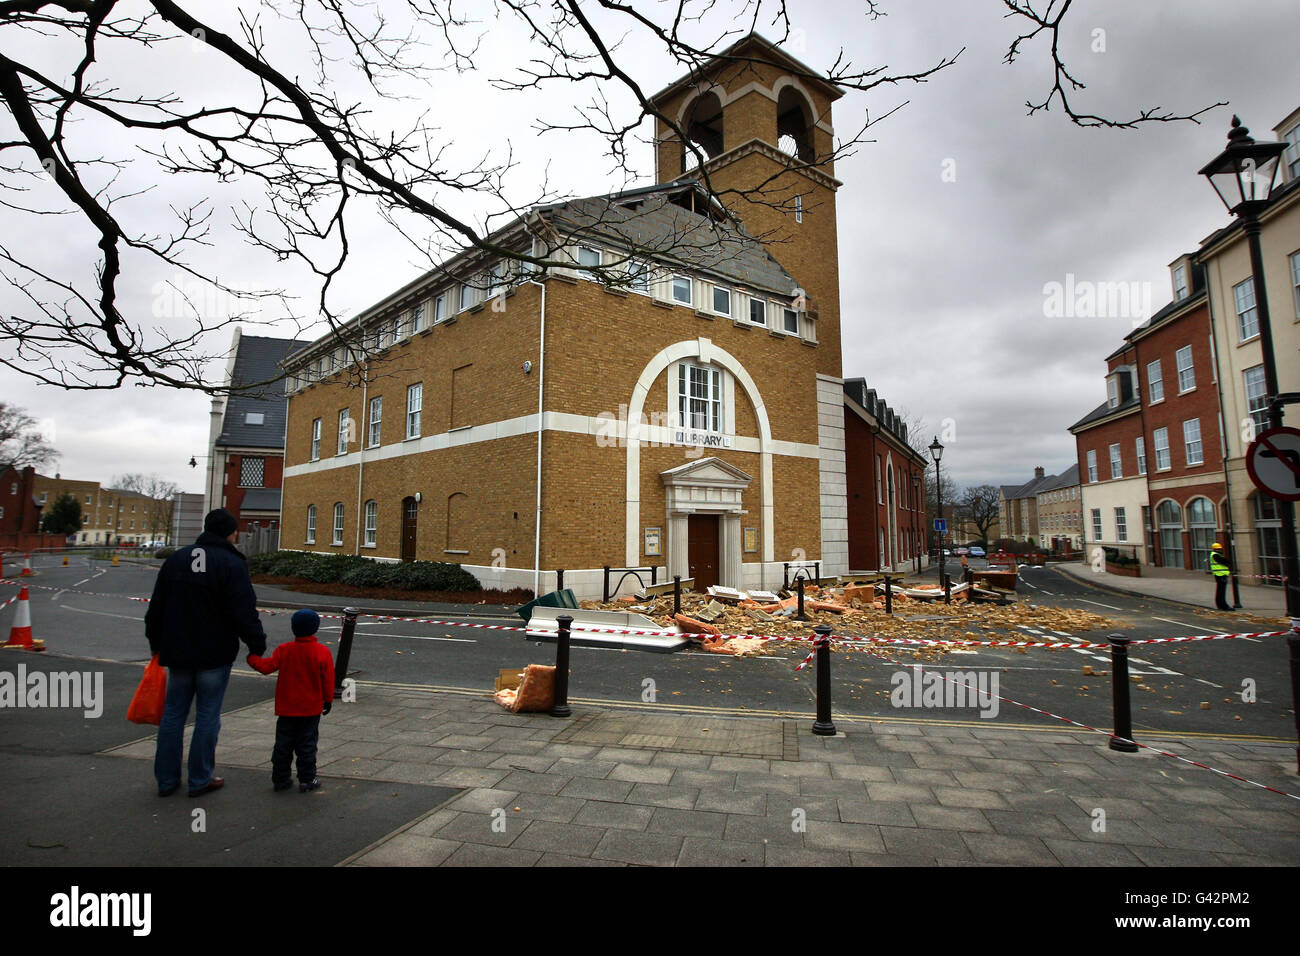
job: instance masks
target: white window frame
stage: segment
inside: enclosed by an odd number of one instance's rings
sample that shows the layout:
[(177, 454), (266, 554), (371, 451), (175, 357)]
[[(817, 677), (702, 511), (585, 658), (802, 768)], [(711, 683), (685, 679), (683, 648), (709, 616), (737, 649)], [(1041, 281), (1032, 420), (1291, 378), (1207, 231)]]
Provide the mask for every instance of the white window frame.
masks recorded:
[(1087, 451), (1086, 458), (1086, 463), (1089, 483), (1095, 483), (1099, 481), (1096, 449)]
[(364, 521), (363, 546), (371, 548), (377, 547), (377, 502), (373, 499), (366, 502), (364, 506)]
[[(782, 306), (783, 320), (783, 330), (788, 334), (799, 335), (799, 315), (798, 311), (787, 307)], [(790, 327), (792, 317), (793, 319), (793, 328)]]
[(1110, 475), (1111, 479), (1123, 478), (1121, 444), (1112, 442), (1109, 446), (1109, 453)]
[(316, 524), (317, 513), (315, 504), (310, 504), (307, 510), (307, 519), (306, 544), (315, 544)]
[(443, 321), (447, 318), (447, 306), (449, 293), (446, 290), (434, 297), (432, 309), (432, 323), (436, 324)]
[(1163, 427), (1153, 430), (1153, 448), (1155, 455), (1156, 472), (1171, 470), (1171, 458), (1167, 427)]
[[(728, 317), (732, 317), (732, 312), (733, 294), (731, 289), (725, 286), (715, 284), (712, 288), (712, 297), (711, 306), (713, 314)], [(718, 308), (719, 300), (719, 294), (725, 295), (725, 311)]]
[[(749, 303), (749, 318), (751, 323), (756, 325), (767, 326), (767, 304), (764, 299), (756, 297), (751, 297)], [(757, 320), (753, 317), (756, 309), (760, 313), (761, 318)]]
[[(673, 275), (670, 280), (669, 287), (669, 292), (670, 298), (674, 303), (689, 306), (693, 305), (693, 281), (689, 276)], [(687, 293), (687, 299), (683, 300), (678, 295), (679, 288), (678, 284), (683, 282), (686, 283)]]
[(1138, 436), (1135, 441), (1135, 446), (1137, 458), (1137, 475), (1142, 476), (1147, 475), (1147, 462), (1144, 436)]
[(338, 546), (343, 544), (344, 521), (345, 517), (345, 509), (343, 503), (339, 502), (335, 504), (333, 511), (333, 533), (332, 544)]
[(652, 294), (652, 283), (653, 275), (650, 263), (645, 260), (629, 260), (627, 267), (629, 278), (629, 289), (632, 293), (648, 296)]
[[(1204, 451), (1199, 419), (1198, 418), (1183, 421), (1183, 431), (1186, 466), (1190, 467), (1204, 464)], [(1196, 459), (1193, 461), (1193, 448), (1195, 448)]]
[(1290, 254), (1289, 259), (1293, 296), (1293, 301), (1297, 319), (1300, 319), (1300, 250)]
[[(1264, 366), (1262, 364), (1243, 370), (1243, 382), (1248, 414), (1252, 420), (1257, 434), (1269, 427), (1269, 418), (1267, 398), (1267, 389)], [(1252, 379), (1255, 387), (1252, 389)]]
[(350, 407), (340, 410), (338, 422), (339, 426), (338, 431), (336, 449), (336, 455), (345, 455), (348, 451), (348, 441), (347, 439), (350, 426)]
[(472, 307), (476, 304), (476, 291), (474, 285), (469, 281), (464, 281), (458, 284), (459, 291), (458, 312), (462, 312)]
[[(382, 410), (383, 396), (377, 396), (370, 399), (369, 406), (369, 414), (367, 432), (368, 448), (380, 447), (382, 436)], [(375, 416), (378, 411), (378, 417)]]
[(412, 439), (420, 437), (421, 431), (422, 389), (422, 383), (415, 383), (408, 386), (407, 395), (406, 428), (406, 439)]
[(1107, 378), (1108, 408), (1113, 409), (1119, 406), (1119, 388), (1118, 379), (1114, 376)]
[(1173, 276), (1173, 282), (1175, 301), (1180, 301), (1187, 296), (1188, 289), (1185, 266), (1180, 265), (1174, 269)]
[(802, 193), (795, 196), (795, 219), (796, 223), (803, 223), (803, 212)]
[[(677, 414), (679, 426), (682, 430), (718, 434), (725, 428), (724, 386), (721, 369), (715, 366), (699, 365), (683, 362), (678, 365), (677, 400)], [(705, 419), (704, 428), (694, 425), (697, 416), (701, 411)], [(696, 390), (702, 386), (706, 395), (697, 395)]]
[(1155, 404), (1164, 400), (1162, 370), (1161, 360), (1157, 359), (1147, 364), (1148, 394), (1148, 404)]
[[(578, 273), (582, 278), (592, 281), (599, 281), (598, 276), (587, 269), (592, 266), (599, 267), (603, 265), (603, 251), (599, 248), (581, 245), (576, 248), (574, 260), (578, 268)], [(584, 253), (591, 254), (587, 258), (594, 256), (594, 261), (584, 261)]]
[(1103, 540), (1103, 530), (1101, 514), (1101, 510), (1095, 507), (1091, 512), (1094, 538), (1094, 542), (1099, 542)]
[(1239, 344), (1249, 341), (1259, 336), (1259, 327), (1257, 299), (1253, 285), (1253, 277), (1249, 277), (1242, 282), (1233, 286), (1234, 311), (1237, 317), (1237, 325), (1239, 336)]
[(1194, 365), (1194, 358), (1192, 352), (1192, 347), (1188, 345), (1178, 350), (1175, 355), (1179, 395), (1192, 391), (1196, 388)]
[(414, 334), (422, 330), (424, 326), (425, 308), (425, 302), (422, 300), (411, 307), (409, 316), (410, 334)]
[(322, 426), (322, 418), (315, 418), (312, 423), (311, 452), (310, 461), (318, 461), (320, 458), (320, 453)]
[(1122, 543), (1127, 543), (1127, 530), (1126, 511), (1125, 507), (1116, 507), (1114, 509), (1117, 537), (1117, 542)]

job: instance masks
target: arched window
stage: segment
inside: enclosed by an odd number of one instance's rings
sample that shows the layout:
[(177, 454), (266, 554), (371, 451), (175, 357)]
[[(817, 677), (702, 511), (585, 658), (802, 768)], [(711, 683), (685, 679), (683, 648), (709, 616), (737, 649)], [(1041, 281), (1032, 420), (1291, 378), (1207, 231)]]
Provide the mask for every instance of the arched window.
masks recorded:
[(306, 544), (315, 544), (317, 512), (315, 504), (313, 504), (308, 506), (307, 513)]
[(368, 547), (375, 547), (377, 543), (377, 502), (369, 499), (364, 506), (364, 545)]
[(1183, 567), (1182, 530), (1182, 510), (1176, 502), (1165, 500), (1158, 506), (1157, 515), (1162, 567)]
[[(722, 153), (724, 148), (722, 107), (720, 99), (715, 92), (710, 91), (698, 97), (689, 108), (683, 118), (682, 127), (686, 133), (688, 141), (693, 144), (710, 160)], [(687, 172), (699, 164), (698, 159), (689, 148), (683, 147), (682, 172)]]
[(344, 518), (344, 506), (340, 501), (334, 505), (333, 516), (333, 533), (332, 544), (337, 546), (343, 544)]
[(1216, 510), (1213, 503), (1208, 498), (1198, 497), (1189, 502), (1187, 508), (1192, 565), (1193, 569), (1209, 570), (1209, 557), (1216, 530)]
[(1276, 501), (1268, 496), (1257, 493), (1252, 496), (1259, 558), (1259, 572), (1263, 576), (1263, 583), (1270, 586), (1281, 586), (1284, 569), (1284, 559), (1282, 553), (1281, 523)]
[(779, 93), (777, 107), (777, 145), (782, 151), (804, 163), (812, 163), (816, 160), (812, 137), (812, 131), (815, 121), (810, 105), (804, 95), (793, 86), (786, 86)]

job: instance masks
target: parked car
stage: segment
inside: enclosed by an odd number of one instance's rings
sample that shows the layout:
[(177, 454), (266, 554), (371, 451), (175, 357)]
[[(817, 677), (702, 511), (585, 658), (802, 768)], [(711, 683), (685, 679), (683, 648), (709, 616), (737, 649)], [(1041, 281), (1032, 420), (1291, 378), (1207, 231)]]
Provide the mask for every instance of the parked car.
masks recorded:
[(970, 554), (970, 549), (966, 547), (959, 547), (955, 549), (955, 554), (958, 556), (965, 556)]
[(982, 558), (986, 557), (986, 553), (984, 549), (975, 545), (968, 550), (971, 556)]

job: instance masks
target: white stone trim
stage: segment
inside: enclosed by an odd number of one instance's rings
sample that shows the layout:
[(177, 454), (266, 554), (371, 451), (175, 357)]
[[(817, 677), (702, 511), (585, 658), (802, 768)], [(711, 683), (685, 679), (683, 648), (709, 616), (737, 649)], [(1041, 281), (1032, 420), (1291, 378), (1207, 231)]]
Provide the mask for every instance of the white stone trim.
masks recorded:
[(843, 417), (843, 380), (833, 376), (817, 374), (819, 457), (819, 490), (822, 574), (830, 576), (846, 573), (848, 569), (847, 477), (845, 455), (845, 433)]

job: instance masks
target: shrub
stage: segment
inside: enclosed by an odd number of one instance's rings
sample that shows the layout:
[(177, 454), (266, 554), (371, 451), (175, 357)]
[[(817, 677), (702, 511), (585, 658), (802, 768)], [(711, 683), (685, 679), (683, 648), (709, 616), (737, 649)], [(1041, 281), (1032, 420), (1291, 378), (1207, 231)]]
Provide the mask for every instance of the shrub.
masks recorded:
[(324, 555), (293, 551), (278, 551), (249, 558), (249, 572), (288, 577), (298, 577), (318, 583), (338, 583), (359, 587), (384, 587), (402, 590), (475, 591), (481, 589), (478, 580), (458, 564), (424, 561), (397, 563), (380, 562), (370, 558), (340, 554)]

